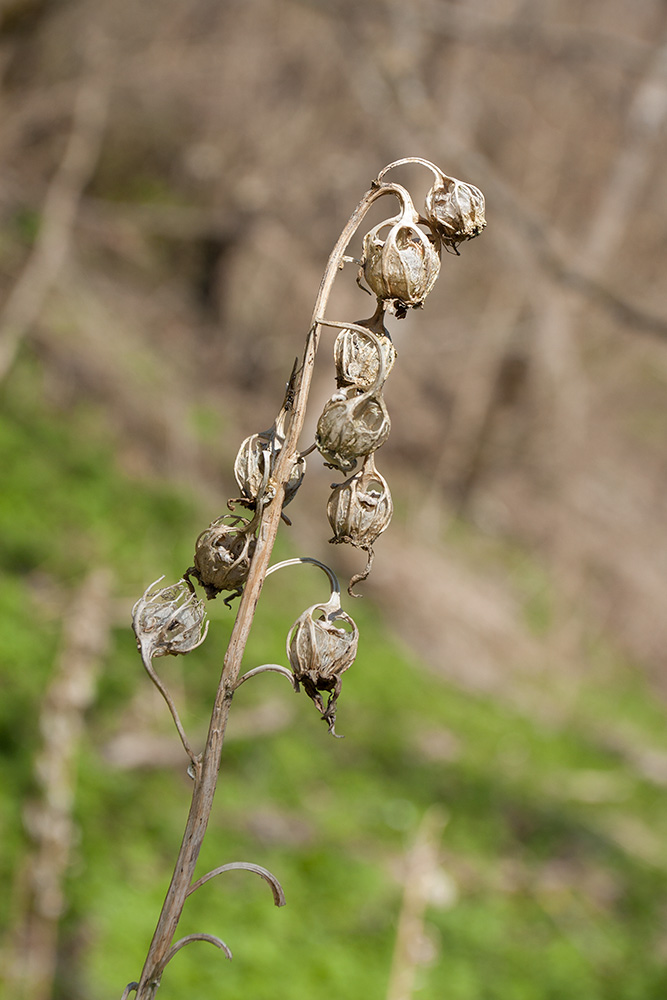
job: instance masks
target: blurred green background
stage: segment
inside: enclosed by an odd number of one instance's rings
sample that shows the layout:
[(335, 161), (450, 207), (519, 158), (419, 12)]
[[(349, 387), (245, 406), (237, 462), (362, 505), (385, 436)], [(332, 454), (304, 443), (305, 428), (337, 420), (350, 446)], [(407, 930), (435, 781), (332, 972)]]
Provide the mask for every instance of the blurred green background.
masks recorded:
[[(377, 458), (397, 507), (360, 600), (344, 604), (361, 629), (359, 655), (343, 684), (334, 741), (308, 699), (271, 673), (245, 684), (235, 697), (217, 796), (199, 872), (236, 860), (265, 865), (282, 881), (288, 906), (276, 910), (267, 887), (250, 872), (225, 873), (189, 899), (179, 933), (217, 933), (235, 953), (232, 963), (204, 942), (180, 951), (166, 971), (159, 997), (367, 997), (371, 1000), (657, 1000), (667, 993), (667, 832), (665, 432), (666, 409), (665, 152), (667, 15), (663, 3), (453, 3), (164, 0), (160, 3), (12, 0), (0, 13), (0, 582), (2, 967), (7, 997), (103, 1000), (138, 978), (171, 872), (190, 801), (185, 760), (166, 708), (142, 671), (129, 622), (132, 604), (157, 576), (175, 581), (191, 563), (194, 539), (236, 493), (232, 464), (242, 438), (270, 426), (303, 343), (322, 269), (339, 230), (379, 169), (395, 157), (421, 154), (486, 191), (489, 230), (444, 265), (424, 310), (390, 326), (400, 355), (386, 390), (393, 433)], [(158, 661), (195, 743), (202, 742), (234, 613), (217, 601), (208, 639), (193, 655)], [(267, 581), (245, 663), (285, 662), (284, 638), (299, 613), (329, 593), (315, 568), (289, 568)], [(315, 456), (278, 541), (277, 556), (310, 555), (332, 564), (343, 580), (363, 567), (362, 555), (329, 546), (325, 505), (332, 476)], [(342, 273), (330, 314), (354, 321), (370, 309), (351, 271)], [(334, 386), (329, 342), (323, 340), (305, 437)], [(408, 169), (400, 177), (419, 197), (431, 180)], [(56, 749), (72, 759), (57, 773)]]

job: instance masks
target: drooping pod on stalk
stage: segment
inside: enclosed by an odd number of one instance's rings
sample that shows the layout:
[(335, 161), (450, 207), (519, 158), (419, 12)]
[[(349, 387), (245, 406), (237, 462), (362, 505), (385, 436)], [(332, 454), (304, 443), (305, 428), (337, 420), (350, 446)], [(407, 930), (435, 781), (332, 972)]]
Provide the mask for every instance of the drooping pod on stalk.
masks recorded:
[(237, 515), (226, 514), (216, 519), (199, 536), (195, 544), (194, 565), (183, 576), (189, 582), (189, 576), (194, 576), (204, 588), (207, 598), (212, 599), (224, 591), (231, 591), (230, 596), (223, 602), (228, 605), (233, 598), (240, 595), (247, 578), (256, 543), (254, 532), (259, 518), (248, 520)]
[[(439, 275), (440, 257), (433, 238), (419, 228), (420, 218), (407, 191), (395, 185), (395, 190), (402, 193), (403, 208), (400, 215), (377, 225), (363, 239), (361, 271), (368, 285), (380, 300), (391, 302), (397, 317), (405, 316), (407, 308), (420, 308)], [(384, 229), (388, 230), (386, 236), (380, 235)]]
[(405, 157), (393, 162), (385, 167), (378, 175), (376, 183), (378, 186), (388, 171), (405, 164), (421, 164), (431, 171), (435, 177), (435, 182), (426, 197), (425, 217), (422, 221), (429, 225), (438, 241), (458, 253), (458, 245), (479, 235), (486, 226), (484, 194), (477, 187), (445, 174), (436, 164), (420, 157)]
[[(299, 616), (288, 633), (286, 644), (287, 655), (293, 674), (296, 691), (301, 684), (329, 726), (329, 732), (335, 735), (336, 704), (342, 688), (342, 675), (352, 664), (356, 656), (359, 635), (357, 627), (352, 618), (341, 609), (340, 588), (335, 572), (318, 560), (307, 556), (283, 561), (271, 567), (267, 572), (267, 576), (287, 566), (302, 564), (314, 564), (324, 571), (329, 579), (331, 592), (329, 600), (310, 607)], [(322, 692), (329, 692), (329, 697), (325, 707)]]
[(374, 556), (373, 544), (390, 523), (393, 513), (393, 502), (387, 482), (376, 469), (373, 455), (368, 455), (361, 470), (345, 482), (334, 487), (327, 505), (327, 513), (334, 535), (329, 541), (334, 544), (347, 543), (367, 551), (367, 564), (363, 572), (352, 577), (347, 590), (351, 596), (360, 596), (353, 593), (353, 585), (366, 579), (370, 572)]
[[(336, 370), (336, 380), (339, 388), (353, 386), (366, 390), (377, 384), (377, 379), (381, 363), (384, 363), (384, 378), (386, 379), (394, 365), (396, 357), (396, 350), (384, 325), (384, 304), (380, 301), (374, 316), (367, 320), (362, 320), (340, 331), (334, 343), (334, 359)], [(375, 338), (369, 337), (361, 328), (366, 328), (375, 334)]]

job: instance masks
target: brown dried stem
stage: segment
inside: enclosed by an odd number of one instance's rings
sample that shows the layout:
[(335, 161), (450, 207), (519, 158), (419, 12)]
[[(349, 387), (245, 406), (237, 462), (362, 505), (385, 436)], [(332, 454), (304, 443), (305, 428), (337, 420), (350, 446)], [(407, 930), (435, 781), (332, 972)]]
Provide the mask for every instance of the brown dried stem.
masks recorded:
[(285, 441), (278, 457), (274, 474), (276, 493), (262, 511), (255, 551), (232, 631), (212, 712), (206, 745), (200, 759), (192, 763), (194, 787), (191, 805), (181, 846), (171, 881), (136, 991), (137, 1000), (151, 1000), (155, 997), (186, 898), (189, 892), (212, 807), (230, 706), (238, 681), (241, 663), (266, 575), (281, 516), (286, 484), (298, 455), (298, 442), (303, 426), (324, 313), (335, 278), (343, 265), (346, 248), (373, 203), (381, 196), (392, 194), (403, 202), (403, 190), (398, 185), (373, 183), (352, 214), (331, 253), (321, 281), (306, 342), (303, 364), (295, 379), (293, 403), (286, 422)]

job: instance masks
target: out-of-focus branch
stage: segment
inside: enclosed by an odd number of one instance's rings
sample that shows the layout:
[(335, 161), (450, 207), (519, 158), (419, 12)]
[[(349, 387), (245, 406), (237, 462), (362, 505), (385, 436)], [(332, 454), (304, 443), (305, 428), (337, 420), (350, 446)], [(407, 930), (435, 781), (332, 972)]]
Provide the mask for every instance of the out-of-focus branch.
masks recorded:
[(386, 1000), (412, 1000), (416, 973), (420, 965), (424, 964), (425, 954), (424, 914), (433, 894), (434, 881), (438, 871), (440, 839), (446, 821), (441, 811), (434, 807), (426, 813), (405, 859), (404, 892), (398, 925)]
[(18, 1000), (48, 1000), (51, 996), (56, 965), (58, 923), (64, 908), (63, 881), (69, 860), (74, 832), (72, 813), (76, 780), (76, 756), (83, 725), (83, 714), (94, 698), (96, 679), (108, 641), (110, 576), (107, 570), (95, 570), (85, 580), (74, 598), (64, 624), (63, 644), (53, 679), (45, 695), (40, 716), (42, 746), (35, 764), (35, 778), (40, 797), (25, 809), (25, 821), (31, 847), (18, 879), (16, 920), (13, 937), (13, 956), (9, 971), (12, 996)]
[(11, 368), (21, 341), (38, 318), (48, 294), (56, 280), (69, 251), (80, 198), (97, 162), (106, 120), (109, 97), (109, 78), (102, 40), (95, 36), (90, 39), (85, 52), (86, 67), (82, 76), (74, 107), (71, 133), (62, 159), (48, 189), (42, 209), (40, 230), (30, 256), (7, 299), (0, 317), (0, 381), (6, 376)]

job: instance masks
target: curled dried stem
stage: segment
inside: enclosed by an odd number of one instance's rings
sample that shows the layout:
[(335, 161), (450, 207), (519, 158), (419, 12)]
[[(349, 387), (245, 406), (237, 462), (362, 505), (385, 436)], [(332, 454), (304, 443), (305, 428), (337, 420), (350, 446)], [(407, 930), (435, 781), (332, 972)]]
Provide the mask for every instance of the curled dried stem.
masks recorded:
[(205, 933), (195, 933), (186, 936), (178, 941), (167, 953), (157, 971), (157, 975), (161, 975), (167, 965), (179, 950), (185, 946), (195, 941), (206, 941), (223, 951), (227, 958), (231, 960), (233, 956), (231, 951), (224, 941), (217, 936)]
[(149, 677), (164, 699), (170, 711), (183, 746), (191, 761), (195, 768), (199, 763), (202, 756), (195, 753), (190, 744), (181, 721), (175, 704), (166, 686), (162, 681), (152, 666), (152, 661), (145, 649), (141, 649), (141, 659), (144, 667)]
[(291, 685), (295, 691), (298, 690), (292, 672), (285, 667), (278, 664), (264, 664), (248, 671), (240, 677), (236, 684), (235, 691), (247, 680), (256, 675), (266, 672), (274, 672), (279, 673), (285, 676), (289, 679)]
[(286, 902), (284, 892), (278, 879), (267, 869), (257, 864), (244, 862), (235, 862), (226, 864), (210, 871), (199, 879), (188, 889), (186, 896), (189, 896), (207, 882), (221, 874), (231, 870), (244, 870), (253, 872), (257, 874), (268, 883), (271, 889), (275, 905), (279, 907), (284, 906)]

